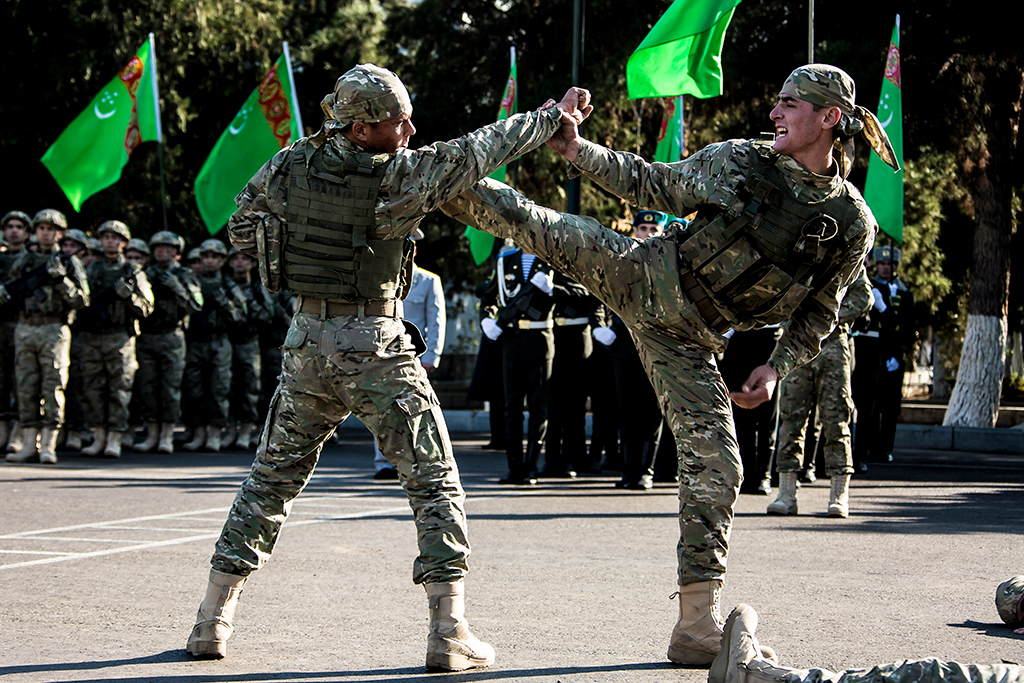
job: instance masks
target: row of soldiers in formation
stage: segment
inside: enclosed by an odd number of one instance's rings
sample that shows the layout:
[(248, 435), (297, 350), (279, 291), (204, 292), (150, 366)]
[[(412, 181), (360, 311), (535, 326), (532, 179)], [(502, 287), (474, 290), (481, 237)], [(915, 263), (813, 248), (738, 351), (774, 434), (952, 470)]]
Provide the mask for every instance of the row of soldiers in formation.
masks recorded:
[[(7, 448), (6, 461), (55, 463), (58, 444), (87, 456), (120, 457), (124, 444), (140, 452), (173, 452), (175, 426), (181, 421), (192, 430), (185, 449), (216, 451), (229, 444), (248, 449), (264, 413), (280, 367), (280, 344), (289, 324), (294, 300), (287, 294), (271, 295), (252, 274), (257, 262), (211, 238), (190, 252), (184, 266), (185, 240), (170, 231), (156, 232), (148, 243), (132, 238), (127, 224), (112, 219), (99, 225), (95, 238), (69, 226), (62, 212), (46, 208), (31, 218), (26, 213), (11, 210), (0, 221), (4, 244), (0, 259), (0, 436), (0, 448)], [(146, 425), (145, 439), (133, 445), (134, 425)]]

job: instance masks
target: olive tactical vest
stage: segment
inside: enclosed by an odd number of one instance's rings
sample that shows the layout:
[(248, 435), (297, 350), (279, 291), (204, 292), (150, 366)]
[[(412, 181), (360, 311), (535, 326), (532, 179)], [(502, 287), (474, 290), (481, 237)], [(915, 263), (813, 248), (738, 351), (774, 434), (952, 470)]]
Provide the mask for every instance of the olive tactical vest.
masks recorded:
[(845, 234), (861, 214), (858, 205), (850, 196), (849, 187), (846, 183), (836, 195), (815, 203), (800, 203), (792, 197), (776, 164), (781, 155), (771, 150), (770, 143), (755, 142), (746, 180), (736, 193), (743, 209), (730, 211), (710, 204), (698, 208), (698, 217), (676, 235), (680, 268), (691, 271), (698, 284), (715, 307), (734, 328), (741, 329), (783, 322), (789, 318), (811, 288), (815, 277), (827, 268), (845, 247)]
[(283, 277), (282, 287), (296, 294), (332, 300), (360, 301), (403, 297), (407, 294), (412, 268), (412, 240), (383, 240), (372, 237), (375, 221), (375, 205), (384, 173), (392, 157), (386, 154), (350, 153), (328, 144), (315, 148), (307, 143), (301, 142), (294, 147), (288, 184), (286, 216), (287, 223), (281, 252)]

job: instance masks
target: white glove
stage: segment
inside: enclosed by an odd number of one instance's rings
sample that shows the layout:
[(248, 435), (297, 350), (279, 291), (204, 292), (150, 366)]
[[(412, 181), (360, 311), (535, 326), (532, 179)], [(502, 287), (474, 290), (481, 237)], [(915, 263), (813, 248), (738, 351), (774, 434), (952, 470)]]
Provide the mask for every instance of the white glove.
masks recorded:
[(873, 306), (880, 313), (884, 313), (888, 307), (885, 303), (881, 291), (877, 288), (872, 288)]
[(892, 372), (896, 372), (899, 368), (899, 362), (895, 357), (891, 357), (886, 363), (886, 367), (887, 371)]
[(897, 295), (898, 289), (898, 285), (894, 282), (890, 283), (889, 284), (890, 293), (891, 297), (895, 297)]
[(498, 339), (498, 337), (502, 334), (502, 330), (495, 320), (490, 318), (484, 318), (481, 322), (481, 327), (483, 332), (487, 338), (493, 341)]
[(552, 294), (553, 290), (553, 274), (538, 271), (531, 277), (530, 282), (536, 287), (548, 295)]
[(617, 336), (615, 332), (609, 327), (597, 327), (593, 329), (592, 334), (595, 340), (604, 345), (609, 346), (613, 344)]

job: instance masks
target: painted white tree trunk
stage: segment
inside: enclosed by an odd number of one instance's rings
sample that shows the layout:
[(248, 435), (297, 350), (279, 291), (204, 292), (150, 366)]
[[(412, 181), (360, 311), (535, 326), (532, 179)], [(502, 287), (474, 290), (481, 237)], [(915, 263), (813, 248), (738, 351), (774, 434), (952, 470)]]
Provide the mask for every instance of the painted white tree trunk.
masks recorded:
[(1005, 364), (1004, 357), (1007, 333), (1007, 322), (1005, 317), (969, 314), (965, 338), (955, 385), (943, 422), (943, 426), (988, 427), (995, 426), (998, 410), (1001, 387)]

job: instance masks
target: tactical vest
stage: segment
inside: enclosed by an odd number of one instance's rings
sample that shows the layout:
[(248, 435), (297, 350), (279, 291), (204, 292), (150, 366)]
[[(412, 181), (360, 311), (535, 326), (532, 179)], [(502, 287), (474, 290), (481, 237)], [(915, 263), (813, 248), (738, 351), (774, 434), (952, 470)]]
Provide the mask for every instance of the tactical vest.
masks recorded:
[(746, 179), (736, 194), (743, 206), (739, 210), (707, 204), (699, 208), (697, 218), (676, 234), (680, 269), (684, 273), (689, 270), (708, 299), (733, 328), (743, 329), (787, 321), (810, 289), (816, 276), (828, 268), (845, 246), (845, 233), (860, 216), (858, 205), (850, 198), (848, 187), (844, 184), (840, 192), (819, 202), (803, 203), (793, 199), (777, 166), (781, 155), (771, 150), (770, 143), (755, 142)]
[[(22, 309), (25, 315), (31, 317), (39, 316), (63, 318), (67, 324), (74, 320), (74, 312), (67, 305), (61, 295), (57, 290), (58, 280), (51, 278), (46, 278), (39, 288), (42, 296), (40, 298), (30, 295), (23, 298)], [(20, 262), (20, 267), (17, 276), (21, 277), (47, 264), (55, 253), (60, 254), (60, 248), (55, 246), (51, 252), (37, 252), (25, 251)], [(75, 266), (73, 261), (74, 257), (62, 257), (67, 273), (67, 277), (76, 281), (77, 285), (81, 286), (74, 270)]]
[(174, 278), (188, 291), (188, 287), (180, 276), (185, 272), (180, 265), (173, 264), (169, 267), (163, 267), (155, 263), (145, 268), (145, 273), (151, 284), (154, 296), (154, 308), (152, 313), (140, 321), (141, 333), (146, 334), (160, 334), (172, 331), (183, 325), (187, 325), (189, 311), (180, 306), (178, 296), (168, 285), (163, 283), (163, 278)]
[(407, 296), (412, 270), (412, 240), (383, 240), (372, 237), (375, 224), (375, 205), (384, 173), (392, 158), (389, 154), (349, 153), (328, 143), (316, 148), (303, 142), (296, 145), (292, 156), (285, 214), (287, 223), (281, 251), (282, 287), (297, 294), (326, 299), (354, 301), (399, 298)]
[(88, 332), (107, 331), (113, 329), (127, 329), (132, 326), (133, 318), (129, 311), (127, 302), (114, 292), (114, 284), (123, 277), (136, 274), (140, 269), (138, 265), (125, 260), (118, 266), (109, 266), (103, 258), (89, 265), (87, 272), (91, 295), (90, 306), (79, 313), (78, 320), (80, 329)]

